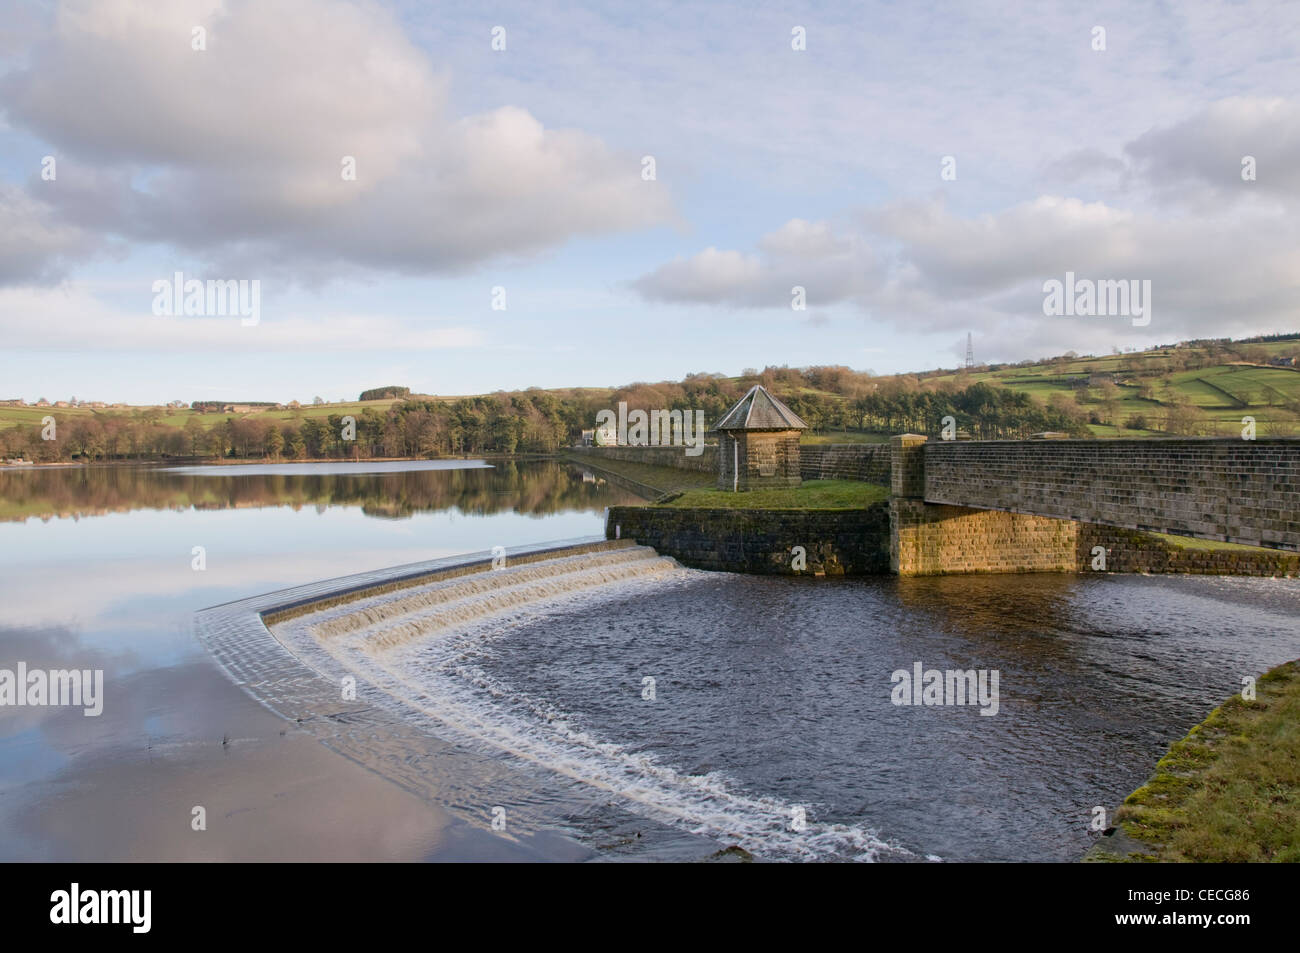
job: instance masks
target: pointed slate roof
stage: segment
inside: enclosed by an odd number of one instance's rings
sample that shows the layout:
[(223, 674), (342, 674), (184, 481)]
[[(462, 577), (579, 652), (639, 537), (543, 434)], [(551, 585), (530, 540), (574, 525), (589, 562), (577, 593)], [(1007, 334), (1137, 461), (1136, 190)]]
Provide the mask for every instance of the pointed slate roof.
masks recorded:
[(808, 425), (782, 402), (771, 394), (761, 385), (754, 385), (724, 416), (714, 427), (714, 431), (806, 430)]

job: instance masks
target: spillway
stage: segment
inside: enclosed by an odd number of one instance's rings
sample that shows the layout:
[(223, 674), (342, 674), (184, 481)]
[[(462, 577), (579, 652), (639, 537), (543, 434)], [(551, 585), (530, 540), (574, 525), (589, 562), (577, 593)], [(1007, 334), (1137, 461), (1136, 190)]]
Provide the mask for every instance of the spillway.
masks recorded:
[(489, 822), (493, 807), (506, 806), (512, 830), (537, 830), (556, 825), (555, 810), (587, 816), (585, 825), (631, 830), (608, 815), (626, 813), (677, 833), (682, 856), (708, 854), (707, 848), (736, 844), (762, 857), (801, 859), (832, 857), (911, 859), (908, 852), (885, 843), (866, 827), (804, 823), (801, 806), (746, 792), (720, 771), (692, 774), (587, 731), (580, 717), (487, 674), (477, 661), (513, 631), (553, 614), (584, 615), (597, 627), (604, 595), (656, 599), (667, 584), (704, 576), (633, 542), (592, 539), (513, 550), (495, 561), (485, 553), (339, 579), (204, 610), (199, 617), (199, 634), (232, 677), (263, 704), (317, 734), (325, 744), (481, 826)]

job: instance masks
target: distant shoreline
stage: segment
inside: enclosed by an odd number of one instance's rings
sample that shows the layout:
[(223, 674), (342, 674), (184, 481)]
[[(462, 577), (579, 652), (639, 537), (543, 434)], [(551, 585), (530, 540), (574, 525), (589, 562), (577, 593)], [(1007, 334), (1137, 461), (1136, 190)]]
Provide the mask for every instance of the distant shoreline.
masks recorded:
[(180, 466), (282, 466), (288, 464), (410, 462), (461, 461), (472, 460), (525, 460), (562, 459), (561, 451), (553, 453), (492, 453), (429, 457), (422, 456), (376, 457), (372, 456), (311, 458), (283, 458), (276, 460), (261, 458), (250, 459), (179, 457), (163, 459), (54, 462), (32, 462), (20, 464), (0, 464), (0, 471), (92, 467), (145, 466), (175, 467)]

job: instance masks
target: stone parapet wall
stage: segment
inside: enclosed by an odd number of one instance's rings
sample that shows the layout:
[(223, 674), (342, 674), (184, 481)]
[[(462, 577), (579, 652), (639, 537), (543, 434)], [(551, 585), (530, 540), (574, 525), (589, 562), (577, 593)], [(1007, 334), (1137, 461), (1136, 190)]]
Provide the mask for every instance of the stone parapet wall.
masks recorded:
[(800, 470), (803, 481), (836, 479), (862, 481), (886, 486), (890, 484), (891, 474), (891, 454), (889, 444), (845, 444), (813, 445), (801, 444), (800, 449)]
[(1300, 439), (1264, 438), (1253, 441), (1234, 439), (1090, 440), (931, 442), (924, 445), (924, 498), (927, 502), (1024, 513), (1289, 550), (1300, 550)]
[(711, 473), (717, 473), (717, 445), (705, 445), (698, 456), (687, 456), (688, 447), (621, 446), (617, 447), (578, 447), (568, 448), (570, 452), (583, 456), (608, 459)]

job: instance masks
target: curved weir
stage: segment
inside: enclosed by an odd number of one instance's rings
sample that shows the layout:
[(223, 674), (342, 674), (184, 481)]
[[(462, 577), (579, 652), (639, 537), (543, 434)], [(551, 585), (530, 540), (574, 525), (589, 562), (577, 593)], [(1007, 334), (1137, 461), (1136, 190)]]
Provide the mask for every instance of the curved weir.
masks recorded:
[(589, 613), (605, 591), (653, 597), (665, 582), (702, 575), (633, 542), (592, 539), (510, 550), (496, 569), (487, 552), (346, 577), (207, 609), (197, 617), (200, 636), (234, 680), (270, 709), (317, 735), (323, 743), (479, 826), (489, 826), (493, 807), (505, 806), (512, 835), (571, 825), (601, 831), (607, 838), (639, 838), (652, 821), (660, 838), (685, 857), (707, 855), (721, 845), (736, 844), (760, 856), (794, 858), (914, 859), (907, 851), (885, 844), (869, 828), (813, 823), (795, 831), (798, 808), (775, 798), (747, 795), (719, 771), (694, 776), (583, 730), (576, 717), (487, 674), (476, 662), (512, 630), (554, 613)]

